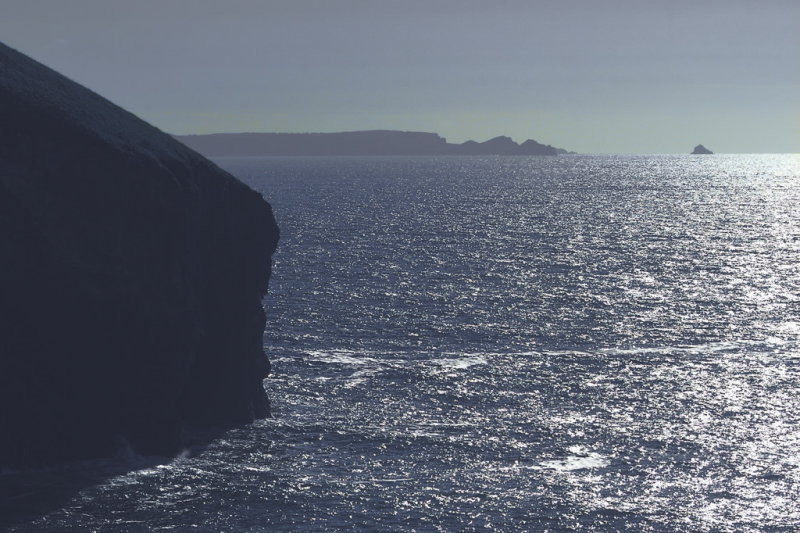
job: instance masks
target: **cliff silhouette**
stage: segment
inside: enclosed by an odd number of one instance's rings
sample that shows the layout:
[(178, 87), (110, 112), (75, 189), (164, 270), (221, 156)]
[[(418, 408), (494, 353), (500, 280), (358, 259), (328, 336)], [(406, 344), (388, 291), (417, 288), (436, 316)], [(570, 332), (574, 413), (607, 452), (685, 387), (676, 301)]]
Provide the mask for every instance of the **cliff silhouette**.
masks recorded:
[(481, 143), (473, 141), (457, 144), (447, 143), (446, 139), (434, 133), (383, 130), (328, 133), (222, 133), (202, 135), (179, 135), (175, 137), (188, 146), (209, 157), (230, 156), (346, 156), (393, 155), (556, 155), (570, 153), (565, 150), (542, 144), (530, 139), (519, 145), (508, 137), (500, 136)]
[(268, 401), (261, 382), (270, 368), (261, 346), (265, 319), (261, 301), (269, 282), (271, 256), (277, 244), (278, 230), (270, 207), (260, 195), (179, 142), (98, 95), (7, 46), (0, 44), (0, 325), (0, 466), (37, 464), (107, 455), (123, 444), (144, 455), (173, 455), (202, 434), (209, 434), (268, 415)]

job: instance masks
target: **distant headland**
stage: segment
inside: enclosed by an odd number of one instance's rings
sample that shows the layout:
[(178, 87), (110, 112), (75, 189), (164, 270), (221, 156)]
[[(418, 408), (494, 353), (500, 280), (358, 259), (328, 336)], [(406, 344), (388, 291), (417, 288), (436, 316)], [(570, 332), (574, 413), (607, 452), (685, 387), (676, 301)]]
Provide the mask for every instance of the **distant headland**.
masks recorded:
[(177, 135), (173, 137), (205, 156), (335, 156), (390, 155), (557, 155), (574, 153), (529, 139), (520, 144), (505, 136), (496, 137), (484, 142), (469, 141), (459, 144), (448, 143), (446, 139), (435, 133), (384, 130), (327, 133), (221, 133), (201, 135)]
[(713, 154), (713, 152), (709, 150), (701, 144), (700, 144), (695, 147), (694, 148), (691, 154), (692, 155), (706, 155)]

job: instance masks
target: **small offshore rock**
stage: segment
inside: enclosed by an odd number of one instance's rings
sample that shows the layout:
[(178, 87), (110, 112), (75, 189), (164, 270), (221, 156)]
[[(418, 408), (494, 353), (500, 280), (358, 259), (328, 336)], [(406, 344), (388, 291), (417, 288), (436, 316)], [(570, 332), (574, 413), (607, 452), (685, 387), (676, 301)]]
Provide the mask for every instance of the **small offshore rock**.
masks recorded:
[(701, 144), (698, 144), (693, 150), (691, 154), (694, 155), (706, 155), (713, 154), (713, 152), (709, 150)]

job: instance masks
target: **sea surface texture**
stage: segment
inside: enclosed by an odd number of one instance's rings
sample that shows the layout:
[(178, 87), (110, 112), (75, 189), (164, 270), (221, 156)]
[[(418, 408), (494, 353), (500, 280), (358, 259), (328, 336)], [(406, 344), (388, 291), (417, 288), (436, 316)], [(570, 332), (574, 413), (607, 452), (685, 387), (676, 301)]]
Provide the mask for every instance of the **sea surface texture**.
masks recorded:
[[(0, 475), (0, 485), (25, 477), (31, 491), (51, 489), (76, 472), (103, 473), (40, 518), (17, 525), (14, 531), (614, 531), (797, 531), (800, 521), (800, 156), (716, 156), (410, 157), (386, 158), (224, 158), (216, 162), (262, 193), (273, 206), (282, 233), (269, 294), (265, 349), (273, 361), (273, 375), (264, 382), (273, 402), (274, 418), (234, 431), (207, 447), (167, 459), (128, 456), (109, 461)], [(112, 475), (123, 464), (133, 470)]]

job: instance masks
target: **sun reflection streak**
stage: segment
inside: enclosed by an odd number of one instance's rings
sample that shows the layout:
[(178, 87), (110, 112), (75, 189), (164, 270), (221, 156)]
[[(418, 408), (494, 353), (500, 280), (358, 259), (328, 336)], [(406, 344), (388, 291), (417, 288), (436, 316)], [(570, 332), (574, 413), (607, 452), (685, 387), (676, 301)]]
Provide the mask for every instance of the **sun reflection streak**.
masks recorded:
[(154, 468), (143, 468), (84, 491), (68, 507), (28, 530), (78, 525), (85, 529), (175, 529), (177, 524), (217, 530), (566, 531), (789, 531), (800, 527), (800, 312), (800, 157), (773, 156), (655, 157), (582, 157), (546, 159), (407, 160), (284, 161), (228, 163), (238, 176), (250, 172), (251, 184), (269, 197), (288, 231), (275, 260), (266, 348), (273, 356), (274, 375), (266, 381), (277, 417), (230, 433), (198, 454)]

